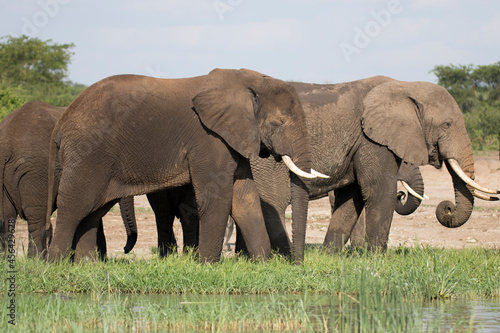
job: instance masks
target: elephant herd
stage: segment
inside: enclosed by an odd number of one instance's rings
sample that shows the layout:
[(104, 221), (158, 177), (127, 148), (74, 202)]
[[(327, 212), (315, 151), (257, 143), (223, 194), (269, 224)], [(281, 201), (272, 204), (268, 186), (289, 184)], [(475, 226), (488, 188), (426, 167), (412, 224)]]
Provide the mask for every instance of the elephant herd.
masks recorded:
[[(246, 252), (253, 259), (268, 259), (272, 250), (291, 256), (297, 263), (303, 261), (308, 201), (331, 195), (332, 215), (323, 246), (338, 250), (350, 239), (353, 244), (365, 244), (370, 249), (386, 249), (394, 210), (407, 215), (417, 208), (423, 195), (423, 183), (418, 167), (427, 164), (440, 168), (445, 164), (453, 180), (455, 204), (446, 200), (436, 208), (436, 218), (446, 227), (460, 227), (472, 214), (474, 196), (487, 200), (498, 199), (488, 194), (499, 194), (474, 182), (474, 163), (471, 145), (460, 108), (445, 88), (426, 82), (405, 82), (382, 76), (338, 84), (287, 83), (250, 70), (215, 69), (207, 75), (183, 79), (163, 79), (134, 75), (119, 75), (106, 78), (88, 87), (66, 108), (55, 107), (42, 102), (30, 102), (9, 114), (0, 124), (0, 144), (2, 195), (0, 203), (0, 244), (5, 248), (7, 227), (18, 215), (28, 222), (29, 241), (28, 256), (41, 254), (51, 261), (70, 256), (76, 261), (86, 257), (105, 256), (106, 246), (101, 218), (119, 201), (127, 236), (126, 253), (132, 249), (137, 238), (133, 197), (146, 194), (155, 214), (160, 255), (165, 255), (176, 243), (171, 227), (176, 216), (182, 223), (185, 245), (197, 247), (201, 262), (211, 262), (220, 260), (228, 217), (234, 218), (237, 230), (237, 250)], [(414, 190), (402, 206), (397, 189), (397, 180), (406, 181)], [(292, 204), (292, 239), (285, 230), (285, 209)], [(50, 216), (57, 208), (57, 218), (53, 229)]]

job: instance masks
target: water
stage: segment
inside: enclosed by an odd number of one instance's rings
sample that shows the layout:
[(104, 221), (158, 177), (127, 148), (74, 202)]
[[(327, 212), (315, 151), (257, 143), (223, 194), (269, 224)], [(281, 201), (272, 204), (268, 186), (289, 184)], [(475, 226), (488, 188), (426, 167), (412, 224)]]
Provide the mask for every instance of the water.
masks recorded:
[(479, 332), (500, 332), (500, 300), (495, 299), (491, 300), (460, 300), (438, 301), (432, 303), (424, 308), (424, 318), (426, 322), (439, 321), (442, 325), (440, 326), (446, 330), (450, 329), (458, 323), (462, 322), (467, 324), (472, 321), (472, 328)]
[(190, 330), (198, 323), (206, 323), (202, 329), (209, 330), (220, 326), (225, 331), (249, 330), (306, 331), (321, 331), (338, 329), (346, 331), (358, 331), (443, 332), (453, 331), (492, 332), (500, 332), (500, 299), (431, 301), (424, 304), (393, 301), (382, 298), (381, 302), (370, 298), (363, 300), (349, 295), (299, 294), (241, 295), (155, 295), (107, 294), (40, 295), (35, 294), (19, 295), (17, 300), (18, 314), (17, 319), (18, 325), (24, 322), (32, 322), (35, 318), (46, 318), (48, 324), (66, 328), (68, 322), (75, 322), (74, 327), (79, 327), (85, 331), (99, 331), (104, 327), (111, 331), (118, 330), (125, 325), (127, 329), (152, 330), (156, 327), (168, 327), (176, 329)]

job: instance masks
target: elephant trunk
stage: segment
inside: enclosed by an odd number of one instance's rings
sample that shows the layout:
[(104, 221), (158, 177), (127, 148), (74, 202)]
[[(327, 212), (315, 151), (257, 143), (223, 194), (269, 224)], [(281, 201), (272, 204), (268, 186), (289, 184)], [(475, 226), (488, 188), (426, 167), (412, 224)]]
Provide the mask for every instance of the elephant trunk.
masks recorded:
[[(308, 174), (311, 173), (312, 162), (309, 138), (303, 119), (300, 121), (290, 122), (290, 125), (285, 127), (279, 136), (273, 136), (272, 145), (275, 154), (281, 156), (285, 165), (289, 168), (290, 182), (290, 190), (292, 210), (292, 255), (295, 263), (301, 263), (304, 258), (305, 240), (307, 216), (307, 212), (309, 197), (309, 192), (308, 187), (309, 183), (308, 176), (292, 170), (289, 161), (293, 161), (293, 165)], [(286, 155), (290, 158), (285, 158)]]
[[(416, 193), (420, 195), (424, 195), (424, 184), (423, 179), (418, 166), (406, 163), (401, 165), (398, 175), (398, 180), (405, 181)], [(395, 209), (398, 214), (403, 215), (410, 215), (420, 206), (421, 200), (410, 193), (406, 194), (402, 192), (398, 193), (396, 207)], [(404, 203), (401, 199), (406, 195), (406, 200)]]
[[(446, 166), (451, 175), (455, 191), (455, 197), (456, 207), (451, 201), (444, 201), (440, 203), (436, 209), (436, 217), (441, 224), (449, 228), (456, 228), (461, 226), (468, 221), (473, 209), (474, 204), (474, 200), (473, 196), (474, 190), (471, 186), (465, 183), (450, 166), (450, 162), (446, 161)], [(464, 166), (462, 168), (467, 176), (473, 179), (474, 177), (474, 169), (472, 155), (464, 161), (467, 162), (459, 164)]]
[(298, 264), (303, 262), (305, 245), (306, 229), (309, 194), (308, 187), (309, 180), (303, 179), (292, 173), (290, 173), (291, 179), (291, 194), (292, 216), (292, 246), (294, 262)]
[[(308, 187), (310, 182), (308, 178), (299, 177), (295, 173), (290, 172), (292, 219), (292, 243), (293, 259), (296, 264), (303, 262), (304, 256), (306, 232), (307, 216), (309, 196), (309, 191)], [(312, 164), (310, 151), (308, 150), (309, 142), (305, 141), (294, 143), (295, 152), (301, 152), (296, 155), (296, 164), (303, 170), (310, 172)]]

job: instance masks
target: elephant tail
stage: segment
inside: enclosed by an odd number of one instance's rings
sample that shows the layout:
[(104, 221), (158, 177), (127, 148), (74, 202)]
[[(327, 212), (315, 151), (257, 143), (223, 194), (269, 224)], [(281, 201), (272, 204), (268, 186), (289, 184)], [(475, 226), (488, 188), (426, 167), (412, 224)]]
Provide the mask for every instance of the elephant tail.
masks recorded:
[(48, 174), (48, 186), (47, 207), (46, 222), (45, 227), (42, 232), (42, 240), (49, 245), (52, 238), (52, 228), (51, 217), (56, 208), (56, 203), (59, 184), (60, 176), (60, 168), (56, 168), (60, 161), (58, 161), (60, 143), (60, 139), (58, 135), (57, 129), (55, 129), (50, 141), (49, 153)]
[(126, 244), (124, 248), (124, 253), (126, 254), (130, 252), (134, 247), (136, 243), (138, 234), (134, 206), (134, 196), (130, 197), (127, 197), (120, 199), (119, 204), (122, 218), (125, 228), (127, 235), (127, 240)]

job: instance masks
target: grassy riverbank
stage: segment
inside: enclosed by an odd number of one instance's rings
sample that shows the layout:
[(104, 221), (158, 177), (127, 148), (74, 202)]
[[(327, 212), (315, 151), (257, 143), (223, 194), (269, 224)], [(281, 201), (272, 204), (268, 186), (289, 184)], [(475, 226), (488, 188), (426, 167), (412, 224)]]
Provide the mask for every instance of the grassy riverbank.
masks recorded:
[[(477, 249), (449, 250), (430, 248), (407, 248), (389, 249), (385, 254), (346, 250), (333, 256), (311, 247), (306, 252), (305, 264), (298, 266), (276, 255), (266, 263), (253, 263), (243, 258), (228, 258), (216, 264), (209, 265), (199, 264), (193, 255), (172, 256), (165, 259), (144, 260), (140, 258), (110, 259), (106, 262), (88, 262), (77, 265), (66, 262), (51, 264), (36, 260), (21, 258), (15, 262), (16, 308), (17, 327), (29, 330), (80, 330), (115, 331), (120, 327), (150, 330), (168, 327), (172, 329), (278, 329), (334, 329), (349, 331), (359, 326), (364, 331), (423, 331), (422, 313), (414, 308), (414, 303), (453, 298), (500, 298), (500, 253), (496, 250)], [(4, 270), (2, 282), (1, 328), (12, 327), (7, 325), (8, 285), (8, 272)], [(258, 294), (265, 294), (264, 301), (253, 301), (251, 297), (259, 298)], [(151, 297), (133, 298), (144, 293)]]

